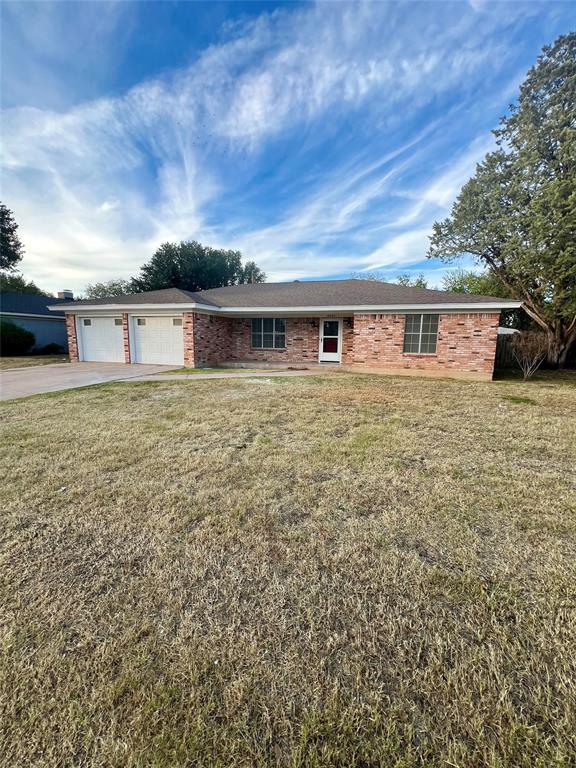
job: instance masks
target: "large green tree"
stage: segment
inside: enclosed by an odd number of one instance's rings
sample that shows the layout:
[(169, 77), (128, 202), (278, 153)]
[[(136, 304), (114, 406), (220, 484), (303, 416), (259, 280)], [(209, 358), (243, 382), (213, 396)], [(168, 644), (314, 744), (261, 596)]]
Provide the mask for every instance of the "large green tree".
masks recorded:
[[(480, 273), (462, 268), (457, 268), (446, 273), (442, 279), (442, 289), (447, 291), (496, 297), (507, 299), (513, 298), (510, 291), (493, 272), (487, 269)], [(534, 330), (534, 321), (521, 310), (514, 309), (512, 310), (504, 310), (501, 314), (501, 325), (524, 330)]]
[(5, 292), (24, 294), (29, 294), (40, 295), (53, 298), (53, 295), (41, 289), (32, 281), (27, 281), (25, 277), (19, 272), (6, 272), (0, 274), (0, 291)]
[(131, 280), (117, 279), (98, 283), (90, 284), (85, 287), (85, 295), (87, 299), (94, 299), (118, 296), (128, 294), (133, 292), (131, 286)]
[(476, 174), (462, 189), (448, 218), (434, 224), (428, 256), (450, 262), (465, 254), (471, 254), (495, 276), (512, 297), (523, 301), (524, 310), (548, 335), (550, 363), (562, 366), (576, 338), (576, 32), (559, 38), (553, 46), (546, 47), (520, 89), (518, 103), (511, 106), (509, 115), (502, 118), (495, 134), (498, 147), (477, 166)]
[(15, 269), (17, 263), (22, 259), (24, 252), (24, 248), (18, 236), (18, 225), (15, 220), (12, 211), (4, 204), (0, 202), (0, 269), (10, 271)]
[(175, 287), (191, 291), (249, 282), (264, 282), (266, 277), (253, 261), (242, 265), (241, 252), (232, 250), (217, 249), (192, 241), (178, 243), (163, 243), (149, 261), (141, 267), (140, 275), (132, 280), (130, 288), (134, 291), (144, 291)]

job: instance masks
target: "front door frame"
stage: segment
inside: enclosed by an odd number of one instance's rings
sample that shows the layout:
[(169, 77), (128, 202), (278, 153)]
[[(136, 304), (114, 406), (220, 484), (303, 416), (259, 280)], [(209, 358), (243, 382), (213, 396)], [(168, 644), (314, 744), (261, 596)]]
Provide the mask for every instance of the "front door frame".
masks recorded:
[[(343, 318), (333, 317), (321, 317), (319, 320), (319, 363), (341, 363), (342, 357), (343, 322)], [(338, 349), (337, 353), (323, 353), (323, 342), (324, 336), (323, 329), (323, 325), (325, 321), (338, 322)]]

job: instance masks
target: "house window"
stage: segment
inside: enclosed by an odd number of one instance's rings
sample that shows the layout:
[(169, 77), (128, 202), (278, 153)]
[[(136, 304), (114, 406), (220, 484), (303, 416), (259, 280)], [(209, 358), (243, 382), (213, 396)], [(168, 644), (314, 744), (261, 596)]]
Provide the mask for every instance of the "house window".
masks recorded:
[(114, 320), (116, 326), (122, 326), (123, 324), (123, 323), (122, 319), (118, 318), (116, 318), (115, 321)]
[(252, 321), (251, 346), (254, 348), (273, 349), (281, 349), (285, 348), (285, 320), (276, 318), (254, 318)]
[(137, 325), (140, 326), (145, 326), (146, 324), (146, 319), (144, 318), (138, 318), (137, 321)]
[(91, 319), (84, 319), (83, 321), (83, 325), (86, 326), (91, 326)]
[(435, 314), (415, 314), (413, 315), (406, 315), (405, 324), (404, 344), (403, 353), (428, 354), (436, 354), (439, 315)]

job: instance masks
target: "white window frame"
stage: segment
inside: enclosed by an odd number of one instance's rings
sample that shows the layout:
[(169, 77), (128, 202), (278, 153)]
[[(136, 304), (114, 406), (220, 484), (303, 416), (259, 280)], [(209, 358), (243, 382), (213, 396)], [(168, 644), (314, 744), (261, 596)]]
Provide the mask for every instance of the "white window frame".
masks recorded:
[[(424, 355), (433, 356), (437, 355), (438, 334), (440, 317), (439, 313), (409, 313), (405, 315), (404, 335), (403, 342), (403, 355)], [(423, 320), (424, 316), (433, 317), (437, 317), (436, 329), (435, 350), (432, 352), (425, 352), (421, 351), (422, 347), (423, 327)], [(408, 317), (413, 317), (419, 315), (420, 321), (418, 332), (418, 351), (405, 351), (407, 329), (406, 331)], [(415, 332), (410, 332), (410, 335), (415, 335)]]
[[(264, 350), (286, 350), (286, 329), (287, 323), (285, 318), (276, 317), (272, 318), (268, 317), (257, 317), (251, 319), (250, 328), (250, 345), (251, 349)], [(273, 347), (267, 347), (263, 346), (264, 333), (263, 326), (264, 320), (273, 320), (273, 330), (271, 334), (273, 337)], [(259, 333), (263, 343), (259, 346), (255, 346), (253, 342), (254, 332), (254, 322), (259, 320), (261, 330)], [(276, 336), (284, 336), (284, 346), (276, 346)], [(284, 330), (280, 332), (276, 330), (276, 322), (281, 320), (284, 324)], [(266, 335), (270, 335), (269, 331)]]

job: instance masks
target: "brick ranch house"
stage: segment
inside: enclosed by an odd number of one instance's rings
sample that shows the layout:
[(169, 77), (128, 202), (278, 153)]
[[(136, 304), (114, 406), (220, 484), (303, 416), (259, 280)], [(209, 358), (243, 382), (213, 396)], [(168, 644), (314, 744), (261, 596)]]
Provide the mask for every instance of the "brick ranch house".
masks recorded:
[(57, 310), (65, 311), (71, 361), (93, 361), (185, 365), (191, 367), (226, 365), (288, 365), (329, 364), (351, 369), (449, 376), (488, 380), (492, 378), (500, 310), (519, 307), (521, 303), (498, 298), (407, 287), (368, 280), (352, 280), (249, 284), (210, 289), (194, 293), (176, 288), (58, 305)]

